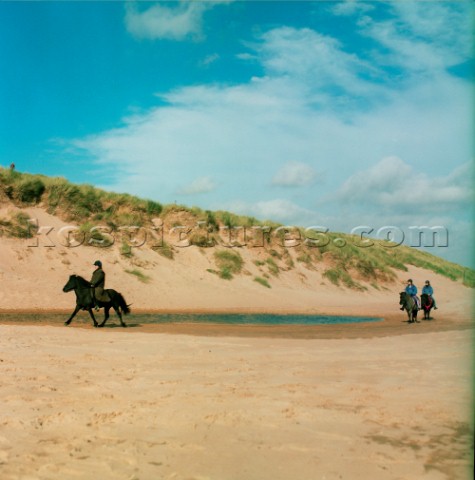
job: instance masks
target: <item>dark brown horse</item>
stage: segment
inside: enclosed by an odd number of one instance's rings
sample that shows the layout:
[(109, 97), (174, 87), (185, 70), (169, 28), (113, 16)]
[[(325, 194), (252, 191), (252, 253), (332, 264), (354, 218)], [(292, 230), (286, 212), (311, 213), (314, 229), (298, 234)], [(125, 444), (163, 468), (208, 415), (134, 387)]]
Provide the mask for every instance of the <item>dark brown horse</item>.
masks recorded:
[(88, 311), (93, 321), (94, 327), (103, 327), (109, 317), (109, 312), (110, 308), (113, 308), (119, 317), (122, 327), (128, 326), (123, 321), (121, 312), (125, 315), (131, 312), (123, 296), (118, 292), (112, 289), (105, 290), (108, 294), (111, 301), (109, 302), (98, 302), (100, 308), (104, 308), (104, 319), (102, 323), (98, 324), (95, 318), (92, 310), (94, 306), (90, 282), (77, 275), (71, 275), (67, 283), (63, 288), (63, 292), (68, 292), (74, 290), (76, 297), (76, 308), (64, 325), (69, 325), (80, 309)]
[(399, 304), (404, 307), (407, 313), (408, 317), (408, 322), (411, 323), (418, 322), (417, 317), (418, 310), (416, 302), (412, 296), (405, 292), (400, 292), (400, 300)]
[(434, 302), (432, 296), (427, 294), (422, 294), (421, 297), (421, 306), (424, 313), (424, 319), (426, 320), (431, 320), (430, 313), (434, 305)]

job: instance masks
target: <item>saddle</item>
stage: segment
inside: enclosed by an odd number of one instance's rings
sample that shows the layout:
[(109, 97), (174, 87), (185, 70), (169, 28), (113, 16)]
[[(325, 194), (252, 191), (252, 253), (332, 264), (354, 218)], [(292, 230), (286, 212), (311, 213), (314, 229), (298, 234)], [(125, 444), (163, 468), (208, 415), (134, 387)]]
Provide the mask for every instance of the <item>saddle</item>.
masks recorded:
[(111, 298), (108, 292), (108, 290), (106, 290), (100, 287), (94, 287), (96, 288), (92, 288), (92, 295), (94, 302), (101, 302), (106, 303), (111, 301)]
[(416, 295), (415, 295), (411, 298), (413, 298), (415, 302), (418, 309), (421, 309), (421, 302), (420, 298)]

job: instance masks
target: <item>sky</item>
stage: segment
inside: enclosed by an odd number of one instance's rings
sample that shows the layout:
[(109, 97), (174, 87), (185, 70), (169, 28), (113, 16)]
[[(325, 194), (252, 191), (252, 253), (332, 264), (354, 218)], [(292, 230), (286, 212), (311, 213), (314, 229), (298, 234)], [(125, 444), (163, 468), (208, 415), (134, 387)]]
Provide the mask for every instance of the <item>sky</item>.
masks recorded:
[(403, 244), (416, 246), (411, 227), (427, 226), (445, 234), (437, 234), (433, 246), (424, 238), (425, 250), (473, 268), (473, 138), (474, 72), (472, 31), (475, 5), (470, 1), (215, 1), (126, 2), (112, 1), (53, 2), (0, 1), (0, 166), (14, 162), (19, 171), (65, 177), (70, 180), (156, 200), (214, 210), (223, 209), (289, 225), (316, 226), (347, 233), (362, 225), (380, 239), (390, 230)]

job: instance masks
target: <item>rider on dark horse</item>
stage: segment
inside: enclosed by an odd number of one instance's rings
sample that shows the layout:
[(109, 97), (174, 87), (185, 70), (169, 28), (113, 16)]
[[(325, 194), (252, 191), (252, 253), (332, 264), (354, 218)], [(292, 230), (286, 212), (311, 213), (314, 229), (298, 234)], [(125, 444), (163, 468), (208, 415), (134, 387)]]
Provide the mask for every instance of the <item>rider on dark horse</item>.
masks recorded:
[[(417, 288), (413, 283), (412, 279), (408, 279), (407, 284), (405, 290), (405, 292), (413, 298), (416, 303), (416, 304), (418, 311), (421, 307), (420, 299), (417, 295)], [(404, 307), (401, 307), (400, 310), (404, 310)]]
[(102, 268), (102, 263), (100, 260), (96, 260), (93, 265), (97, 267), (96, 268), (93, 273), (90, 283), (93, 290), (93, 295), (94, 303), (96, 311), (99, 310), (99, 306), (98, 302), (102, 302), (106, 303), (111, 301), (110, 297), (104, 289), (105, 283), (105, 273)]
[(432, 300), (434, 310), (437, 310), (436, 302), (434, 297), (433, 296), (433, 289), (431, 285), (430, 286), (430, 281), (427, 280), (426, 279), (425, 284), (422, 290), (422, 294), (427, 294)]

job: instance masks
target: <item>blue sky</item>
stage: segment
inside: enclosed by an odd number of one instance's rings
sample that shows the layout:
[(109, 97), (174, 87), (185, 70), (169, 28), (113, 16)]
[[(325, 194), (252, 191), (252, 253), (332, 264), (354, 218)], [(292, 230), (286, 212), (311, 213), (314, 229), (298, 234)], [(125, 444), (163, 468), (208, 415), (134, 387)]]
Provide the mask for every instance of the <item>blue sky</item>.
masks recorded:
[(428, 248), (430, 252), (473, 267), (473, 227), (473, 3), (469, 1), (409, 1), (399, 2), (321, 1), (87, 2), (0, 2), (0, 166), (15, 162), (19, 170), (57, 176), (158, 200), (232, 211), (301, 226), (321, 225), (344, 233), (361, 224), (377, 229), (392, 224), (407, 234), (411, 226), (445, 226), (449, 232), (449, 247)]

